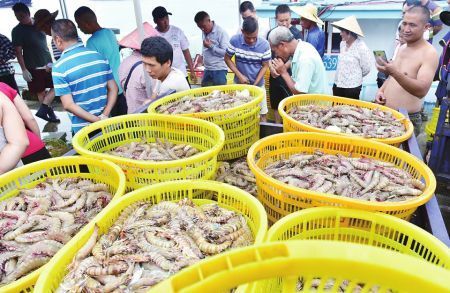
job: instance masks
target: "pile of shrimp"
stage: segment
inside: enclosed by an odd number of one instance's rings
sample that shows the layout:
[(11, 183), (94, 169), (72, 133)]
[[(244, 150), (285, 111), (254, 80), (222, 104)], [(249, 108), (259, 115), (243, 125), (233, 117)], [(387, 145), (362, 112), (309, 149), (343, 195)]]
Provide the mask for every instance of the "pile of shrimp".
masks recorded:
[(20, 190), (18, 195), (0, 202), (0, 286), (10, 283), (47, 263), (56, 252), (90, 220), (104, 208), (110, 201), (112, 197), (108, 190), (108, 185), (78, 178), (69, 178), (67, 179), (50, 179), (38, 184), (33, 188)]
[(100, 236), (97, 225), (87, 243), (78, 251), (69, 267), (69, 272), (61, 282), (57, 292), (144, 292), (156, 284), (185, 267), (195, 263), (208, 256), (217, 254), (228, 249), (250, 245), (254, 242), (252, 233), (244, 217), (237, 213), (220, 207), (216, 204), (209, 204), (197, 206), (189, 199), (185, 198), (177, 203), (173, 202), (162, 202), (155, 205), (145, 202), (138, 202), (125, 208), (111, 227), (106, 233)]

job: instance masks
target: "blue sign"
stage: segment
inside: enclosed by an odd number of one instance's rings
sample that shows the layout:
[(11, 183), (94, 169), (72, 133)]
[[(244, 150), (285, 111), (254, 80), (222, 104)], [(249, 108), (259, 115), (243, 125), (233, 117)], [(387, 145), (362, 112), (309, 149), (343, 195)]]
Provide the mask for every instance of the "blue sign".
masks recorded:
[(338, 59), (338, 55), (324, 55), (322, 59), (325, 67), (326, 71), (335, 71), (337, 67)]
[(0, 0), (0, 8), (4, 8), (11, 7), (15, 4), (18, 3), (23, 3), (27, 5), (28, 6), (30, 6), (32, 1), (30, 0)]

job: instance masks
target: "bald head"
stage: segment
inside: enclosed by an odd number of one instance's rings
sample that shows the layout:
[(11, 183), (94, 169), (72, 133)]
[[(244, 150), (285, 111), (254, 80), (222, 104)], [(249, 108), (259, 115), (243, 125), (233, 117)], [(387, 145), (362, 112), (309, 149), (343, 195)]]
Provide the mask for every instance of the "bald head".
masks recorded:
[(429, 23), (430, 19), (430, 13), (429, 9), (424, 6), (416, 5), (410, 7), (405, 11), (405, 15), (406, 13), (411, 14), (415, 14), (420, 16), (420, 18), (424, 24), (425, 24)]

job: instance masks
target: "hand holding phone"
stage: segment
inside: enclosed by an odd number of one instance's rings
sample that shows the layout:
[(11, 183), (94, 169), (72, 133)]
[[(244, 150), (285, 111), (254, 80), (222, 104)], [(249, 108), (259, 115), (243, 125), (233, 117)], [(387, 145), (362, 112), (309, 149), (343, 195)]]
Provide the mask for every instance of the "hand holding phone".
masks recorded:
[(386, 63), (388, 62), (385, 51), (373, 51), (376, 61), (378, 64), (383, 65), (383, 62), (378, 61), (380, 60), (383, 60), (385, 64)]

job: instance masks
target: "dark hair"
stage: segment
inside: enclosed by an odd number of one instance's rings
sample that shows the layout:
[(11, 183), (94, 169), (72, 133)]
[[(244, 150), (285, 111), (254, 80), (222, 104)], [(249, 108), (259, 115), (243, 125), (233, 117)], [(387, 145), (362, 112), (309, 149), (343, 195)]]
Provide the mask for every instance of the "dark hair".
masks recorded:
[(163, 64), (170, 60), (171, 66), (173, 62), (173, 51), (172, 47), (168, 41), (164, 38), (159, 36), (155, 36), (144, 39), (141, 45), (141, 54), (145, 57), (155, 57), (158, 63)]
[(291, 13), (291, 11), (288, 5), (283, 4), (278, 6), (277, 5), (275, 12), (276, 17), (279, 14), (287, 13)]
[(205, 12), (205, 11), (201, 11), (199, 12), (195, 15), (194, 20), (197, 24), (202, 21), (207, 17), (209, 17), (208, 13)]
[(258, 30), (258, 23), (256, 19), (252, 17), (248, 17), (244, 19), (242, 26), (242, 30), (247, 33), (253, 33)]
[(350, 35), (354, 38), (357, 39), (358, 37), (359, 36), (355, 33), (346, 29), (341, 28), (340, 30), (345, 32)]
[(77, 29), (75, 25), (71, 20), (67, 19), (59, 19), (54, 21), (51, 27), (51, 29), (55, 35), (59, 37), (65, 41), (78, 40), (78, 38)]
[(93, 22), (97, 20), (96, 16), (93, 10), (88, 7), (84, 6), (81, 6), (75, 11), (74, 16), (77, 20), (77, 18), (82, 18), (87, 21), (89, 22)]
[(417, 13), (422, 15), (422, 20), (423, 18), (424, 23), (428, 23), (430, 21), (430, 17), (431, 18), (429, 9), (424, 6), (420, 5), (414, 5), (412, 6), (405, 11), (408, 13)]
[(23, 12), (28, 14), (29, 15), (30, 15), (30, 11), (29, 9), (24, 3), (20, 2), (18, 3), (17, 3), (12, 6), (12, 10), (16, 13), (19, 12)]
[(248, 10), (253, 11), (255, 11), (255, 8), (253, 4), (251, 4), (253, 3), (249, 1), (245, 1), (241, 3), (239, 9), (240, 13), (243, 13)]

